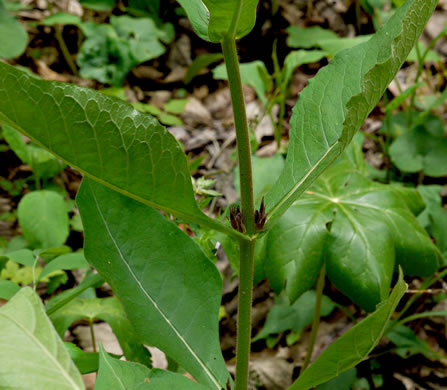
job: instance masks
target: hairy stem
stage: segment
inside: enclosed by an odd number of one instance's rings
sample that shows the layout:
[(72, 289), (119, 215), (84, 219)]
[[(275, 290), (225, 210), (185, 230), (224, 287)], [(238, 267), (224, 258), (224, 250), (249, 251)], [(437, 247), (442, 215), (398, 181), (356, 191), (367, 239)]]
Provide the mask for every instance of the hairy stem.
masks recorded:
[[(241, 210), (243, 222), (247, 235), (253, 237), (256, 232), (254, 217), (255, 212), (254, 207), (253, 182), (251, 156), (251, 150), (246, 112), (235, 40), (233, 36), (229, 35), (222, 41), (222, 48), (226, 64), (233, 108), (238, 152), (241, 195)], [(251, 336), (251, 319), (254, 261), (255, 239), (250, 240), (239, 240), (240, 246), (240, 267), (238, 301), (237, 336), (236, 359), (236, 371), (235, 390), (247, 390), (248, 382)]]
[(306, 356), (301, 370), (301, 374), (308, 367), (312, 357), (313, 351), (315, 344), (320, 322), (321, 303), (322, 301), (323, 290), (325, 282), (325, 266), (324, 264), (320, 272), (317, 284), (316, 293), (316, 300), (312, 325), (312, 327), (309, 344)]

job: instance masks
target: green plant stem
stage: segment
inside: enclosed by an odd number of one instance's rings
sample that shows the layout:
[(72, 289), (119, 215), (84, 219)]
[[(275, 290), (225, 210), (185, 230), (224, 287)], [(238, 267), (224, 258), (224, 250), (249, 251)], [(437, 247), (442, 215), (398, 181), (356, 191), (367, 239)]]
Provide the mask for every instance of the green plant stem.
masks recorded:
[(322, 301), (323, 290), (325, 282), (325, 274), (326, 272), (324, 264), (320, 272), (317, 284), (316, 293), (316, 300), (312, 325), (312, 327), (309, 344), (306, 356), (301, 370), (301, 374), (308, 367), (312, 357), (313, 351), (315, 344), (320, 322), (321, 305)]
[(238, 302), (237, 333), (236, 362), (236, 369), (235, 390), (247, 390), (248, 386), (250, 352), (251, 338), (251, 322), (252, 300), (253, 281), (254, 269), (254, 261), (255, 241), (251, 241), (247, 242), (241, 241), (240, 246), (240, 272), (239, 279)]
[[(417, 299), (423, 294), (421, 293), (412, 296), (404, 307), (394, 319), (395, 323), (397, 323), (403, 316)], [(439, 280), (443, 279), (447, 274), (447, 268), (445, 268), (445, 269), (431, 279), (425, 281), (420, 288), (422, 290), (429, 288), (432, 285)]]
[(62, 26), (60, 25), (56, 25), (55, 28), (55, 37), (57, 40), (61, 50), (63, 56), (65, 61), (69, 67), (72, 73), (77, 76), (78, 74), (77, 68), (73, 60), (63, 37), (62, 32)]
[(396, 323), (393, 327), (394, 328), (407, 323), (418, 319), (436, 317), (447, 317), (447, 311), (440, 311), (438, 312), (428, 312), (418, 313), (407, 317), (403, 319)]
[[(222, 48), (225, 60), (232, 100), (239, 162), (241, 197), (241, 207), (242, 217), (246, 232), (249, 237), (253, 237), (256, 232), (254, 218), (254, 206), (253, 183), (251, 156), (251, 150), (246, 112), (235, 39), (231, 34), (222, 41)], [(236, 358), (236, 369), (235, 390), (247, 390), (248, 382), (251, 336), (251, 318), (254, 263), (254, 255), (256, 240), (251, 240), (240, 240), (240, 265), (238, 301), (237, 335)]]
[(249, 236), (253, 236), (255, 232), (254, 219), (254, 207), (253, 182), (251, 156), (251, 150), (247, 119), (241, 79), (238, 59), (235, 40), (232, 38), (225, 38), (222, 43), (222, 48), (225, 60), (232, 100), (238, 152), (241, 195), (241, 209), (246, 232)]
[(89, 320), (89, 324), (91, 339), (93, 351), (95, 353), (97, 353), (96, 340), (95, 334), (94, 332), (93, 321), (91, 320)]

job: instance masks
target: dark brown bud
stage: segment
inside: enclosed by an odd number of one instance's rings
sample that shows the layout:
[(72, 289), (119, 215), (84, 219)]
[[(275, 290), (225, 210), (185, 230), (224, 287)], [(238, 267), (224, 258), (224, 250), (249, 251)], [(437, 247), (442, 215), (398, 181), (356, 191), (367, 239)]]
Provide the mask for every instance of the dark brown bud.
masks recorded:
[(265, 211), (264, 196), (261, 201), (260, 209), (255, 211), (255, 222), (257, 230), (263, 230), (264, 227), (266, 222), (267, 217), (267, 213)]

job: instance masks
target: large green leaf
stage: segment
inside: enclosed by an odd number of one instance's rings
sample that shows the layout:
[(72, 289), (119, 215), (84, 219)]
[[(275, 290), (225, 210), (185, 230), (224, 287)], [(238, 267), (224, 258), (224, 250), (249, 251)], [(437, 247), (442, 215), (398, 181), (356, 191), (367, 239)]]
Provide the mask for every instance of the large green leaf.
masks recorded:
[(218, 315), (221, 297), (221, 279), (217, 270), (194, 241), (155, 210), (139, 203), (90, 180), (84, 179), (77, 200), (85, 230), (85, 256), (111, 286), (122, 302), (135, 329), (145, 344), (157, 346), (192, 374), (198, 381), (215, 389), (224, 388), (229, 377), (220, 349), (218, 331)]
[(387, 24), (367, 42), (341, 52), (309, 82), (309, 86), (302, 92), (294, 109), (291, 122), (290, 141), (285, 169), (270, 193), (266, 197), (267, 210), (271, 220), (281, 215), (303, 192), (341, 153), (382, 95), (385, 89), (397, 72), (421, 33), (436, 5), (437, 0), (408, 0), (394, 15)]
[(328, 277), (341, 291), (366, 310), (373, 311), (378, 303), (387, 297), (395, 264), (400, 264), (406, 274), (426, 276), (435, 272), (439, 265), (435, 246), (414, 215), (420, 212), (425, 207), (417, 191), (372, 182), (352, 167), (350, 161), (344, 160), (325, 172), (285, 214), (266, 236), (266, 247), (263, 254), (266, 273), (273, 288), (278, 292), (285, 286), (289, 298), (293, 301), (314, 284), (324, 260), (326, 259)]
[(149, 351), (143, 346), (128, 319), (122, 305), (116, 297), (110, 298), (78, 298), (70, 302), (50, 316), (58, 334), (62, 337), (73, 322), (83, 319), (93, 323), (94, 321), (101, 320), (107, 322), (111, 327), (119, 342), (124, 354), (128, 360), (136, 361), (146, 365), (151, 364), (150, 355)]
[(40, 298), (29, 288), (23, 288), (4, 306), (0, 308), (0, 362), (0, 385), (2, 389), (36, 389), (59, 390), (80, 390), (85, 388), (80, 375), (63, 344), (45, 313)]
[(259, 0), (177, 0), (184, 9), (196, 32), (202, 39), (213, 42), (221, 42), (225, 36), (231, 35), (230, 37), (239, 39), (249, 33), (255, 24), (256, 16), (256, 8)]
[(205, 216), (199, 209), (195, 201), (186, 158), (178, 142), (168, 131), (149, 115), (140, 113), (129, 105), (119, 100), (91, 90), (72, 85), (34, 79), (13, 67), (0, 62), (0, 120), (10, 125), (28, 136), (60, 158), (86, 175), (116, 190), (141, 202), (179, 216), (199, 224), (212, 225), (218, 230), (224, 230), (233, 235), (233, 230)]
[(173, 389), (190, 390), (206, 390), (206, 387), (196, 383), (179, 374), (174, 373), (157, 369), (151, 370), (144, 366), (136, 363), (114, 359), (100, 346), (100, 360), (98, 377), (95, 386), (95, 390), (155, 390), (169, 390)]
[(401, 273), (399, 279), (394, 289), (389, 298), (385, 300), (375, 312), (348, 331), (325, 350), (316, 360), (313, 364), (300, 375), (298, 379), (288, 390), (307, 390), (338, 376), (338, 375), (361, 362), (379, 342), (384, 332), (387, 323), (401, 298), (407, 289)]
[(18, 207), (18, 219), (25, 237), (29, 244), (35, 248), (50, 248), (62, 246), (65, 242), (69, 233), (69, 220), (64, 198), (59, 194), (52, 191), (43, 190), (41, 191), (36, 191), (26, 194), (21, 200)]
[(0, 0), (0, 58), (13, 58), (22, 54), (26, 48), (28, 39), (28, 35), (26, 31), (19, 21), (14, 17), (9, 15), (8, 10), (5, 8), (4, 1)]

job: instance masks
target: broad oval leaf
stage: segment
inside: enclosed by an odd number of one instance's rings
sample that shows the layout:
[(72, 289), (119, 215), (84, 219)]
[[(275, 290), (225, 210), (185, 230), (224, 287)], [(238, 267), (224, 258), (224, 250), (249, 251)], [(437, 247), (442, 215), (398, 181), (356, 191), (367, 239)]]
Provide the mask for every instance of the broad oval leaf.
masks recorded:
[(314, 363), (301, 374), (296, 382), (290, 386), (288, 390), (307, 390), (328, 381), (361, 362), (379, 342), (384, 332), (386, 326), (397, 305), (404, 294), (407, 287), (400, 272), (399, 279), (389, 298), (382, 302), (379, 308), (365, 319), (349, 330), (332, 344), (316, 359)]
[(26, 48), (28, 39), (28, 35), (25, 29), (15, 17), (9, 15), (3, 0), (0, 0), (0, 58), (13, 58), (22, 54)]
[(67, 84), (38, 80), (0, 61), (0, 120), (22, 132), (63, 160), (86, 175), (117, 191), (153, 207), (161, 209), (190, 221), (211, 226), (234, 235), (233, 230), (205, 216), (199, 209), (195, 201), (186, 158), (177, 140), (150, 115), (140, 113), (128, 104), (116, 99), (89, 89)]
[(155, 369), (151, 370), (144, 366), (137, 363), (119, 360), (112, 357), (100, 345), (99, 362), (99, 368), (98, 377), (95, 386), (95, 390), (168, 390), (174, 389), (191, 390), (205, 390), (209, 388), (196, 383), (177, 373)]
[(36, 191), (26, 194), (21, 200), (18, 206), (18, 220), (27, 241), (33, 248), (51, 248), (63, 246), (69, 234), (69, 218), (63, 196), (53, 191), (43, 190), (41, 191)]
[(248, 34), (254, 26), (256, 18), (256, 10), (259, 0), (177, 0), (184, 9), (196, 32), (201, 38), (208, 41), (217, 43), (222, 41), (224, 37), (229, 36), (229, 38), (238, 39)]
[(220, 276), (216, 268), (203, 253), (198, 245), (175, 225), (167, 220), (157, 211), (109, 189), (91, 180), (84, 179), (77, 200), (85, 230), (85, 256), (111, 286), (123, 304), (134, 327), (145, 344), (157, 346), (189, 372), (200, 382), (214, 389), (225, 388), (229, 376), (220, 349), (218, 330), (218, 318), (222, 289)]
[(29, 288), (23, 288), (4, 306), (0, 308), (0, 362), (0, 379), (1, 387), (7, 389), (17, 389), (80, 390), (85, 388), (79, 373), (49, 319), (46, 315), (40, 298)]
[(345, 160), (334, 166), (322, 175), (314, 184), (280, 219), (267, 234), (263, 256), (266, 273), (273, 288), (279, 293), (284, 286), (291, 301), (295, 301), (305, 291), (313, 286), (324, 260), (327, 265), (327, 275), (337, 288), (366, 310), (373, 311), (378, 303), (387, 297), (395, 264), (400, 264), (405, 274), (427, 276), (435, 272), (439, 265), (437, 251), (429, 236), (419, 224), (414, 214), (418, 214), (424, 207), (423, 201), (416, 190), (404, 189), (396, 186), (374, 183), (353, 168), (349, 161)]
[(341, 153), (376, 104), (395, 75), (417, 40), (436, 5), (437, 0), (408, 0), (381, 29), (367, 42), (341, 52), (309, 82), (308, 87), (302, 92), (294, 109), (291, 124), (289, 149), (285, 168), (272, 190), (266, 197), (266, 205), (272, 221), (283, 213), (303, 192)]

